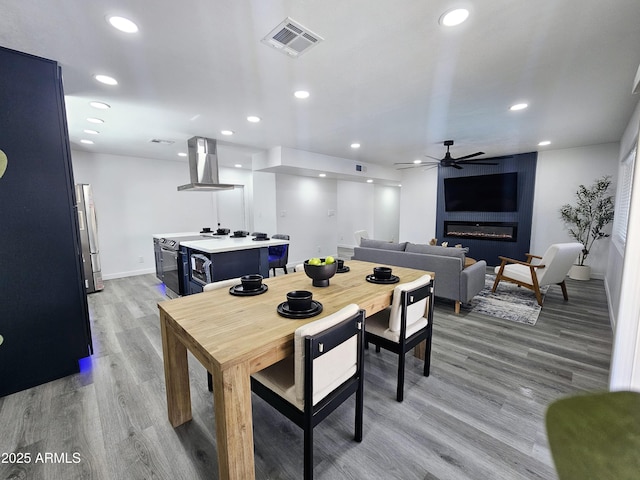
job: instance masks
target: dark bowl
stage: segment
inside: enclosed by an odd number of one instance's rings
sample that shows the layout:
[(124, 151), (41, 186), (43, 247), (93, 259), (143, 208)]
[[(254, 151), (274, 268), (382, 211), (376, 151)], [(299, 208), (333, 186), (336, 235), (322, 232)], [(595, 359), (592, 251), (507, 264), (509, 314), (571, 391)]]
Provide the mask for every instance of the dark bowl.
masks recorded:
[(287, 301), (288, 306), (291, 311), (303, 311), (310, 310), (312, 306), (312, 292), (308, 291), (300, 290), (297, 290), (286, 293)]
[[(307, 259), (304, 263), (304, 269), (307, 276), (313, 280), (312, 285), (318, 287), (325, 287), (329, 285), (329, 279), (335, 275), (338, 266), (337, 262), (327, 265), (309, 265)], [(322, 257), (320, 260), (325, 261)]]
[(336, 259), (336, 263), (338, 264), (338, 270), (340, 270), (344, 268), (344, 260), (342, 259)]
[(234, 236), (244, 236), (248, 235), (248, 232), (243, 230), (239, 230), (241, 231), (234, 231)]
[(229, 234), (230, 230), (227, 228), (218, 228), (216, 232), (219, 235), (224, 235)]
[(259, 274), (252, 274), (246, 275), (241, 277), (241, 281), (242, 285), (244, 291), (251, 291), (260, 289), (262, 284), (263, 276)]
[(392, 270), (391, 268), (387, 267), (374, 267), (373, 271), (375, 279), (386, 280), (387, 280), (391, 278)]
[(254, 235), (257, 238), (265, 238), (267, 237), (267, 233), (265, 233), (255, 232)]

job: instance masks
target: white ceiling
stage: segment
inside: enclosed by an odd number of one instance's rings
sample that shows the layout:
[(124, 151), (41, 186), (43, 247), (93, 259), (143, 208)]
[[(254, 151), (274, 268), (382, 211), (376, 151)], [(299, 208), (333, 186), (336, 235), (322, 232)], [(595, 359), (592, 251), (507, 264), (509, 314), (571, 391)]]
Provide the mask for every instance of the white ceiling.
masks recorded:
[[(233, 164), (262, 149), (281, 146), (384, 165), (444, 154), (443, 140), (454, 138), (453, 157), (482, 150), (489, 156), (527, 152), (547, 148), (556, 149), (618, 141), (639, 98), (631, 94), (632, 83), (640, 61), (640, 0), (428, 0), (153, 0), (3, 0), (0, 9), (0, 45), (58, 61), (62, 65), (70, 138), (74, 149), (174, 160), (192, 135), (219, 139), (221, 165)], [(325, 39), (296, 60), (262, 44), (260, 40), (288, 16)], [(457, 5), (471, 9), (470, 20), (457, 28), (444, 28), (437, 22), (442, 13)], [(111, 13), (128, 17), (138, 24), (141, 32), (131, 35), (114, 30), (104, 18)], [(101, 85), (91, 77), (97, 73), (109, 74), (120, 81), (116, 87)], [(95, 99), (112, 105), (109, 111), (98, 111), (87, 104)], [(531, 105), (526, 111), (510, 112), (509, 105), (523, 101)], [(292, 94), (297, 89), (309, 90), (310, 98), (298, 101)], [(105, 124), (95, 127), (85, 121), (88, 116), (104, 118)], [(149, 143), (154, 138), (176, 141), (171, 147)], [(248, 113), (262, 117), (259, 125), (246, 122)], [(232, 137), (221, 137), (221, 128), (236, 131)], [(96, 128), (101, 134), (88, 137), (85, 128)], [(96, 141), (91, 147), (79, 143), (83, 137)], [(363, 145), (357, 152), (349, 148), (352, 141)], [(550, 147), (537, 147), (540, 140), (551, 140)]]

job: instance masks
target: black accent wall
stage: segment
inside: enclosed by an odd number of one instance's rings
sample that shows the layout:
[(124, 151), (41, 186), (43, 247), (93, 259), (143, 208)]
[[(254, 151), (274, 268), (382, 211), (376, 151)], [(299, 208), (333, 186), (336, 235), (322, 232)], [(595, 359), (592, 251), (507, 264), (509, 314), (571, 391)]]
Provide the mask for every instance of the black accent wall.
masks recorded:
[[(504, 256), (517, 259), (525, 260), (530, 248), (530, 244), (537, 157), (537, 151), (515, 155), (511, 158), (491, 159), (485, 160), (499, 164), (495, 166), (477, 165), (465, 165), (462, 170), (439, 167), (437, 205), (436, 236), (439, 245), (444, 241), (449, 242), (449, 246), (460, 244), (469, 248), (468, 256), (478, 260), (486, 260), (488, 265), (497, 265), (501, 262), (497, 256)], [(444, 178), (504, 173), (509, 172), (518, 172), (518, 209), (514, 212), (445, 212), (444, 193)], [(447, 237), (444, 233), (444, 221), (475, 222), (500, 222), (517, 223), (517, 238), (515, 242), (486, 239)]]

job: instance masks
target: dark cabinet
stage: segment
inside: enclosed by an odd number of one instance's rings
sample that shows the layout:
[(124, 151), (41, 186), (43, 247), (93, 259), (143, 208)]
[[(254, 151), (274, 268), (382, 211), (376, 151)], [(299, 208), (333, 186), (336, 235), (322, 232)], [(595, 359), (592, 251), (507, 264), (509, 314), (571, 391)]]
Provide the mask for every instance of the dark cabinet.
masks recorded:
[(2, 243), (0, 247), (0, 379), (0, 397), (79, 371), (79, 360), (90, 355), (92, 348), (88, 309), (83, 276), (77, 214), (60, 68), (56, 62), (0, 47), (0, 158), (6, 157), (6, 170), (0, 178), (0, 227)]

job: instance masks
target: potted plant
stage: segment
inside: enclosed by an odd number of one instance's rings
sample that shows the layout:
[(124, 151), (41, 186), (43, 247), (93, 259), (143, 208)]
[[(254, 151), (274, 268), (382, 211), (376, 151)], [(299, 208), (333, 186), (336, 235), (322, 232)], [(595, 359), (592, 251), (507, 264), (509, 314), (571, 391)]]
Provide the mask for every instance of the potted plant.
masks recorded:
[(614, 213), (614, 207), (613, 196), (608, 193), (611, 182), (611, 176), (604, 176), (595, 181), (590, 187), (580, 185), (576, 193), (577, 203), (573, 205), (565, 204), (560, 209), (560, 215), (571, 236), (585, 247), (578, 256), (578, 262), (572, 268), (569, 275), (573, 279), (590, 280), (590, 267), (585, 262), (595, 241), (611, 236), (603, 231), (606, 226), (613, 221)]

